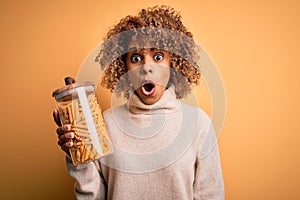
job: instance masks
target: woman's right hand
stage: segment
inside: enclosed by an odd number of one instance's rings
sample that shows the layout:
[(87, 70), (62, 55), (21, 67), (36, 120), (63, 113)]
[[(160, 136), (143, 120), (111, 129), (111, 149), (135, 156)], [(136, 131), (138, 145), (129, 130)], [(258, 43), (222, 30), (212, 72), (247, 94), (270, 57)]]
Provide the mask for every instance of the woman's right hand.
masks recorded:
[(53, 116), (54, 120), (58, 127), (56, 130), (56, 131), (58, 138), (58, 144), (64, 152), (65, 152), (69, 155), (70, 155), (69, 150), (69, 148), (73, 146), (73, 144), (72, 140), (74, 137), (74, 132), (71, 131), (71, 125), (69, 124), (62, 125), (59, 116), (58, 111), (56, 108), (53, 112)]

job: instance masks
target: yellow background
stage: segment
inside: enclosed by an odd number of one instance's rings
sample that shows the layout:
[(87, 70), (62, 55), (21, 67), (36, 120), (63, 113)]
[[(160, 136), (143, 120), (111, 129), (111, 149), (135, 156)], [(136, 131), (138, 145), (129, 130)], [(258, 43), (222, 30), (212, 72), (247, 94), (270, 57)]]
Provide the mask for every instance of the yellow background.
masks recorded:
[[(227, 97), (227, 113), (224, 128), (219, 140), (219, 144), (225, 182), (226, 198), (230, 200), (274, 199), (300, 199), (299, 185), (300, 171), (300, 130), (299, 126), (300, 102), (299, 84), (300, 64), (299, 50), (300, 46), (299, 32), (300, 6), (296, 0), (238, 1), (191, 1), (187, 0), (151, 1), (140, 0), (130, 1), (78, 1), (19, 1), (1, 0), (0, 5), (0, 38), (1, 130), (0, 199), (73, 199), (73, 183), (65, 168), (64, 155), (56, 144), (55, 126), (52, 120), (52, 111), (55, 105), (51, 95), (53, 90), (63, 85), (63, 77), (67, 75), (75, 76), (79, 67), (88, 54), (101, 42), (105, 33), (126, 14), (136, 14), (138, 9), (157, 4), (167, 4), (180, 11), (185, 24), (194, 35), (197, 42), (205, 48), (218, 67), (223, 79)], [(206, 94), (198, 91), (198, 97), (205, 110), (210, 113), (209, 99)], [(107, 101), (103, 94), (102, 101)]]

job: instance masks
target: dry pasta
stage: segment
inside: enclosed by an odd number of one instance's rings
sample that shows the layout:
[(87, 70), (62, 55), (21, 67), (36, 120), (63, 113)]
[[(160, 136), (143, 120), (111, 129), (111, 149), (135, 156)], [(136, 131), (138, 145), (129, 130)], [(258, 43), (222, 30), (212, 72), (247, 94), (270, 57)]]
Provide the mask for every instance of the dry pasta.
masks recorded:
[(94, 94), (95, 93), (88, 93), (87, 97), (91, 112), (92, 116), (94, 120), (95, 127), (100, 144), (103, 154), (99, 154), (94, 146), (93, 142), (89, 133), (88, 128), (80, 102), (79, 98), (75, 96), (69, 101), (60, 102), (59, 110), (61, 120), (63, 124), (71, 124), (72, 130), (75, 136), (73, 140), (73, 147), (70, 148), (70, 154), (74, 165), (77, 165), (81, 163), (98, 159), (108, 154), (112, 153), (112, 147), (103, 119), (100, 107)]

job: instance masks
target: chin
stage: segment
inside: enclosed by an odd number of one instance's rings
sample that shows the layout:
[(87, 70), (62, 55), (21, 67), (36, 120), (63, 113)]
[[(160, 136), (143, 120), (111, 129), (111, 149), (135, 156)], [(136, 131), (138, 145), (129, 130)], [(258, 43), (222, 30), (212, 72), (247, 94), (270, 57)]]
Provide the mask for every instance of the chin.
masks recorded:
[(144, 104), (149, 105), (155, 104), (155, 103), (159, 100), (153, 96), (149, 97), (150, 96), (139, 96), (141, 100)]
[(160, 99), (155, 96), (156, 95), (150, 96), (145, 96), (142, 91), (138, 90), (134, 92), (136, 93), (136, 94), (143, 103), (147, 105), (151, 105), (156, 103), (156, 102)]
[(147, 105), (152, 105), (156, 103), (158, 101), (150, 99), (143, 100), (142, 98), (143, 103)]

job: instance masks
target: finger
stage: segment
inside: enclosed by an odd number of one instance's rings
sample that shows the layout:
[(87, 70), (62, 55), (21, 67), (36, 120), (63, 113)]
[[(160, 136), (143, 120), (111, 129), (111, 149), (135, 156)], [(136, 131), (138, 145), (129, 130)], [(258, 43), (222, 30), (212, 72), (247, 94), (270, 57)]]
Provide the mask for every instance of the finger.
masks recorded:
[(63, 143), (60, 139), (57, 143), (60, 147), (64, 149), (69, 148), (70, 145), (70, 147), (74, 145), (72, 144), (73, 145), (68, 144), (73, 141), (64, 142)]
[(58, 126), (61, 126), (62, 125), (59, 117), (58, 111), (56, 108), (53, 112), (53, 118), (55, 122)]
[(65, 143), (73, 139), (74, 137), (74, 133), (73, 132), (69, 132), (64, 134), (63, 134), (59, 136), (59, 141), (61, 141), (61, 143)]
[(71, 125), (69, 124), (64, 125), (62, 126), (57, 128), (56, 131), (59, 136), (68, 132), (70, 132), (71, 129)]
[(62, 146), (61, 144), (61, 149), (65, 151), (67, 153), (69, 153), (69, 149), (73, 146), (73, 142), (71, 141), (66, 143), (65, 142)]

